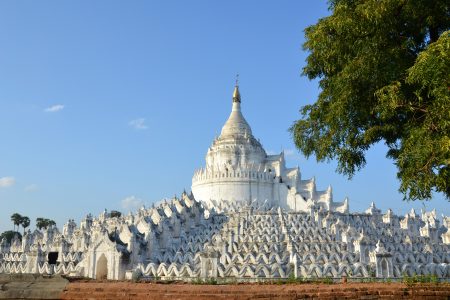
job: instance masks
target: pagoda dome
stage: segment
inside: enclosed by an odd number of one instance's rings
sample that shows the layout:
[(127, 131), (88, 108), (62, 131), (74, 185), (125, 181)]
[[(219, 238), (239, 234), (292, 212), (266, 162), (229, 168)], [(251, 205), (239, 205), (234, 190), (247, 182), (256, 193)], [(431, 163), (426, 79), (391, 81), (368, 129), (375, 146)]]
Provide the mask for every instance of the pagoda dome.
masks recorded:
[(232, 110), (230, 115), (223, 127), (220, 136), (216, 139), (208, 150), (206, 157), (207, 166), (217, 169), (226, 169), (239, 167), (249, 167), (258, 169), (263, 167), (267, 154), (258, 140), (254, 138), (251, 128), (245, 119), (241, 111), (241, 99), (238, 85), (236, 85), (233, 94)]
[(225, 138), (231, 136), (251, 136), (252, 132), (251, 128), (245, 119), (241, 112), (240, 103), (241, 103), (240, 99), (240, 95), (238, 86), (235, 87), (233, 94), (233, 104), (231, 113), (228, 119), (224, 125), (221, 132), (221, 137)]

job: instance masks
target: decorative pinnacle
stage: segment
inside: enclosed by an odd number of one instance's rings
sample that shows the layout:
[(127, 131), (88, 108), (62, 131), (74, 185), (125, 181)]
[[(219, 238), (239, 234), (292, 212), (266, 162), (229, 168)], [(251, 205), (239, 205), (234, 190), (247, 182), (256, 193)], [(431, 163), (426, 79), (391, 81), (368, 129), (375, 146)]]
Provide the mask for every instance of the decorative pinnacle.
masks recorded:
[(234, 87), (233, 98), (233, 103), (235, 102), (239, 102), (240, 104), (241, 100), (241, 96), (240, 95), (238, 83), (239, 83), (239, 74), (236, 75), (235, 89)]

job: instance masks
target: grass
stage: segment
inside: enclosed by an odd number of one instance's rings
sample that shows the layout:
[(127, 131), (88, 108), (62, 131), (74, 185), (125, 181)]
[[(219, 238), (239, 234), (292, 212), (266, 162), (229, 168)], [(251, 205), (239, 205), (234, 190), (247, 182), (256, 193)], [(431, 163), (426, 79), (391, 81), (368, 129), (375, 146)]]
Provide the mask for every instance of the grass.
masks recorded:
[[(326, 284), (328, 285), (342, 282), (339, 278), (328, 277), (314, 278), (296, 277), (292, 272), (287, 278), (237, 278), (233, 277), (225, 278), (176, 278), (162, 280), (158, 277), (143, 281), (152, 281), (158, 283), (163, 283), (167, 284), (184, 282), (185, 283), (197, 285), (226, 285), (249, 284), (275, 285), (298, 284)], [(415, 284), (426, 283), (436, 284), (440, 282), (439, 278), (435, 275), (417, 275), (409, 276), (405, 274), (400, 278), (387, 278), (365, 277), (349, 277), (347, 283), (385, 283), (389, 284), (393, 282), (401, 282), (405, 284), (409, 287)]]
[(409, 275), (404, 274), (402, 280), (402, 282), (409, 286), (419, 283), (429, 283), (438, 284), (439, 282), (439, 280), (437, 276), (435, 275), (418, 275), (416, 274), (412, 276), (407, 276)]

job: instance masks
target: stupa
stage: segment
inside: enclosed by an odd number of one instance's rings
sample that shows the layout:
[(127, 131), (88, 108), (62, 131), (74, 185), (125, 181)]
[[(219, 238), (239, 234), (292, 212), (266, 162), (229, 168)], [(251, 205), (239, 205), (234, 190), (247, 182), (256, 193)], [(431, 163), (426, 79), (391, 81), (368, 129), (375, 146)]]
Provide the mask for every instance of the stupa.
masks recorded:
[(339, 278), (343, 276), (361, 278), (369, 277), (398, 278), (407, 275), (431, 275), (448, 280), (450, 276), (450, 217), (438, 218), (436, 211), (416, 213), (413, 209), (404, 216), (398, 216), (390, 209), (383, 213), (373, 204), (363, 213), (350, 213), (348, 200), (333, 202), (331, 188), (317, 192), (314, 179), (302, 180), (299, 168), (286, 168), (284, 154), (268, 155), (252, 132), (241, 111), (241, 98), (238, 85), (232, 96), (232, 111), (221, 132), (207, 151), (205, 167), (195, 172), (192, 181), (192, 192), (159, 203), (150, 208), (143, 207), (135, 213), (124, 216), (104, 210), (97, 218), (89, 214), (78, 225), (71, 219), (60, 230), (54, 226), (26, 233), (21, 240), (17, 235), (10, 241), (3, 239), (0, 243), (0, 273), (30, 273), (48, 275), (57, 274), (115, 280), (144, 278), (193, 280), (199, 278), (210, 279), (259, 280), (293, 277), (297, 278), (324, 277)]
[(326, 191), (317, 191), (314, 178), (302, 181), (299, 167), (286, 169), (284, 151), (277, 155), (268, 155), (258, 140), (253, 136), (251, 128), (245, 119), (241, 111), (241, 98), (238, 85), (236, 85), (233, 93), (231, 114), (222, 129), (220, 136), (214, 140), (206, 155), (206, 166), (195, 172), (192, 181), (192, 189), (195, 199), (203, 201), (208, 208), (214, 208), (219, 211), (233, 209), (247, 204), (257, 208), (268, 209), (275, 207), (279, 207), (284, 210), (293, 212), (306, 211), (313, 206), (326, 211), (339, 212), (344, 213), (348, 212), (348, 200), (346, 199), (342, 202), (333, 202), (331, 185)]

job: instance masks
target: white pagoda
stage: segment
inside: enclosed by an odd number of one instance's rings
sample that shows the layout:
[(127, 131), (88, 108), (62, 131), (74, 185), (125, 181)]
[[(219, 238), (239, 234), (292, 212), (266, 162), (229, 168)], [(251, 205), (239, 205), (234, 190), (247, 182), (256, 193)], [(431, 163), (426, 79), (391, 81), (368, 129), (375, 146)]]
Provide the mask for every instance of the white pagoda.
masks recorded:
[(17, 235), (10, 241), (3, 239), (0, 243), (0, 273), (29, 273), (47, 275), (57, 274), (115, 280), (146, 278), (192, 280), (200, 278), (213, 279), (259, 280), (291, 277), (300, 278), (347, 277), (362, 278), (372, 277), (385, 278), (399, 278), (406, 275), (432, 275), (445, 280), (450, 279), (450, 217), (438, 218), (436, 211), (416, 213), (413, 209), (404, 216), (398, 216), (390, 209), (384, 214), (373, 204), (363, 213), (349, 213), (348, 201), (333, 202), (331, 189), (317, 192), (314, 179), (302, 180), (299, 168), (285, 168), (284, 155), (267, 155), (260, 142), (253, 137), (251, 129), (241, 113), (241, 99), (237, 85), (234, 90), (232, 111), (222, 130), (220, 137), (214, 140), (206, 155), (206, 167), (195, 172), (192, 182), (192, 192), (159, 203), (150, 208), (143, 207), (133, 214), (125, 215), (104, 211), (97, 217), (88, 214), (79, 225), (70, 219), (61, 230), (53, 226), (27, 233), (21, 238)]
[(241, 98), (238, 85), (236, 85), (233, 93), (231, 114), (222, 129), (220, 136), (213, 141), (206, 154), (206, 167), (196, 171), (192, 180), (192, 189), (195, 199), (203, 201), (208, 208), (215, 208), (219, 211), (227, 210), (248, 205), (258, 208), (269, 209), (275, 207), (279, 207), (284, 210), (293, 212), (306, 211), (313, 206), (326, 211), (339, 212), (344, 213), (348, 212), (348, 200), (346, 199), (342, 202), (333, 202), (331, 186), (325, 191), (317, 191), (314, 178), (306, 180), (302, 180), (299, 168), (286, 168), (283, 151), (277, 155), (268, 155), (258, 140), (253, 136), (251, 128), (245, 119), (241, 111)]

